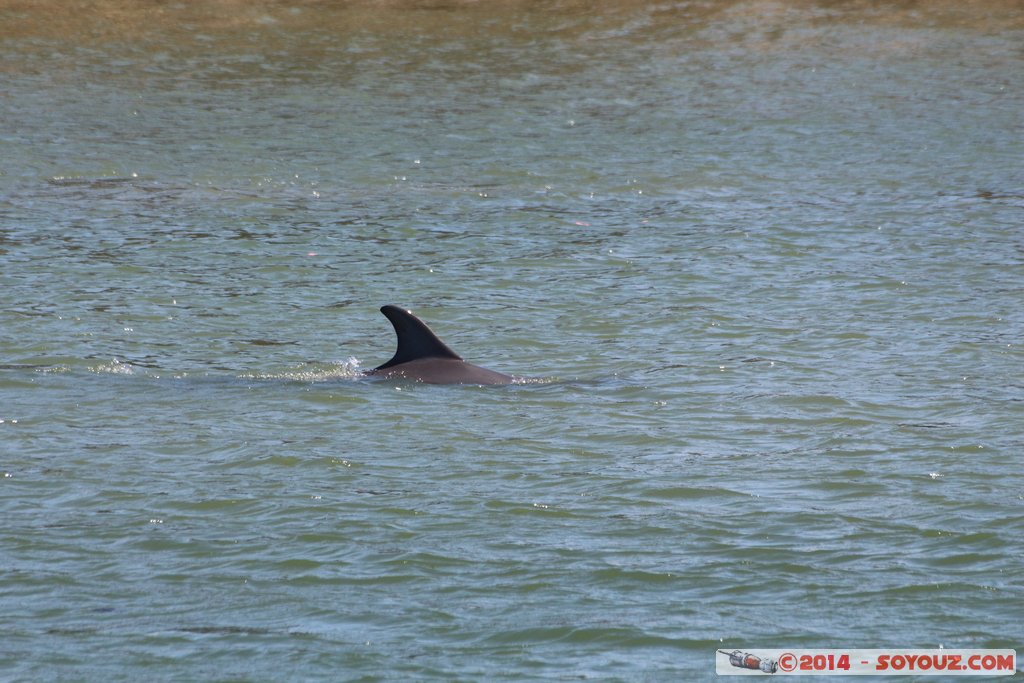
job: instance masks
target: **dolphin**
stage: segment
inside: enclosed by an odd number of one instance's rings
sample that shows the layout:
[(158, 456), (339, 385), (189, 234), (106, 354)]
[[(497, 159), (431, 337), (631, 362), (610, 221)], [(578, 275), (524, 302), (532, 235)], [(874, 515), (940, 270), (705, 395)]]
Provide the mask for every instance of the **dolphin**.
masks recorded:
[(515, 381), (514, 377), (468, 363), (442, 342), (427, 325), (409, 311), (394, 305), (385, 305), (380, 310), (391, 321), (397, 335), (397, 350), (391, 360), (367, 372), (367, 375), (396, 379), (403, 379), (432, 384), (457, 384), (500, 385), (509, 384)]

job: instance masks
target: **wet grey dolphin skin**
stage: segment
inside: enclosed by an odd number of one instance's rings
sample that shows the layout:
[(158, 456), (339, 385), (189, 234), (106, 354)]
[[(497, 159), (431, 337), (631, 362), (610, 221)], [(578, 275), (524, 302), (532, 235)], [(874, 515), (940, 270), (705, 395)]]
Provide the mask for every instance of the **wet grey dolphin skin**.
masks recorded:
[(468, 363), (448, 347), (430, 330), (428, 326), (410, 312), (395, 305), (385, 305), (380, 310), (393, 324), (397, 337), (397, 351), (391, 360), (366, 373), (368, 375), (396, 379), (401, 379), (432, 384), (457, 384), (500, 385), (513, 383), (514, 378), (510, 376)]

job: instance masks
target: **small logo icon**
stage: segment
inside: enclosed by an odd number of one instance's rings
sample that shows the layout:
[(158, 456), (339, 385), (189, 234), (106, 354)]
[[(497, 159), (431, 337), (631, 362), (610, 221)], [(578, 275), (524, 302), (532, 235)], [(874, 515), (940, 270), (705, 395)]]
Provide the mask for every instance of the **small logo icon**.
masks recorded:
[(739, 650), (734, 650), (730, 652), (723, 650), (718, 650), (719, 653), (727, 655), (732, 666), (745, 669), (758, 670), (764, 673), (772, 674), (776, 673), (778, 667), (776, 659), (758, 657), (752, 654), (743, 652)]

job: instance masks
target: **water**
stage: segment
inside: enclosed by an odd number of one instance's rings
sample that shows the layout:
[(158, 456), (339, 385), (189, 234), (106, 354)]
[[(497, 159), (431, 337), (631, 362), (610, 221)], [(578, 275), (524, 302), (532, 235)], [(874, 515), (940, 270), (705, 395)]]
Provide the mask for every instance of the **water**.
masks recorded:
[[(0, 65), (0, 626), (4, 680), (708, 680), (717, 647), (1021, 647), (1024, 409), (1024, 16), (1012, 2), (974, 10), (743, 3), (649, 5), (621, 2), (596, 14), (587, 6), (383, 7), (215, 3), (130, 9), (103, 2), (96, 15), (3, 9)], [(536, 380), (507, 387), (439, 387), (368, 381), (358, 373), (390, 358), (395, 338), (378, 307), (388, 302), (410, 307), (471, 362)]]

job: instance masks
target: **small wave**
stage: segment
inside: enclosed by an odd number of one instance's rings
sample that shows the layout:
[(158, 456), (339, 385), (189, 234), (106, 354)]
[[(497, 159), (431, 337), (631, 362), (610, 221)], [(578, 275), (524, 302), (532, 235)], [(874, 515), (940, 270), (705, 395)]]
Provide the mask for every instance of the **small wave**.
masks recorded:
[(512, 384), (515, 385), (544, 385), (560, 383), (563, 381), (556, 377), (514, 377)]
[(129, 364), (115, 358), (108, 362), (93, 366), (89, 366), (88, 370), (92, 372), (102, 374), (104, 373), (126, 375), (131, 375), (135, 372), (133, 367)]
[(310, 383), (341, 379), (355, 379), (361, 377), (360, 361), (353, 356), (344, 361), (334, 362), (309, 362), (298, 368), (285, 370), (277, 372), (253, 372), (240, 374), (240, 378), (262, 380), (286, 380)]
[(70, 372), (71, 370), (70, 366), (66, 365), (54, 365), (50, 366), (40, 366), (35, 368), (35, 371), (44, 374), (57, 374)]

